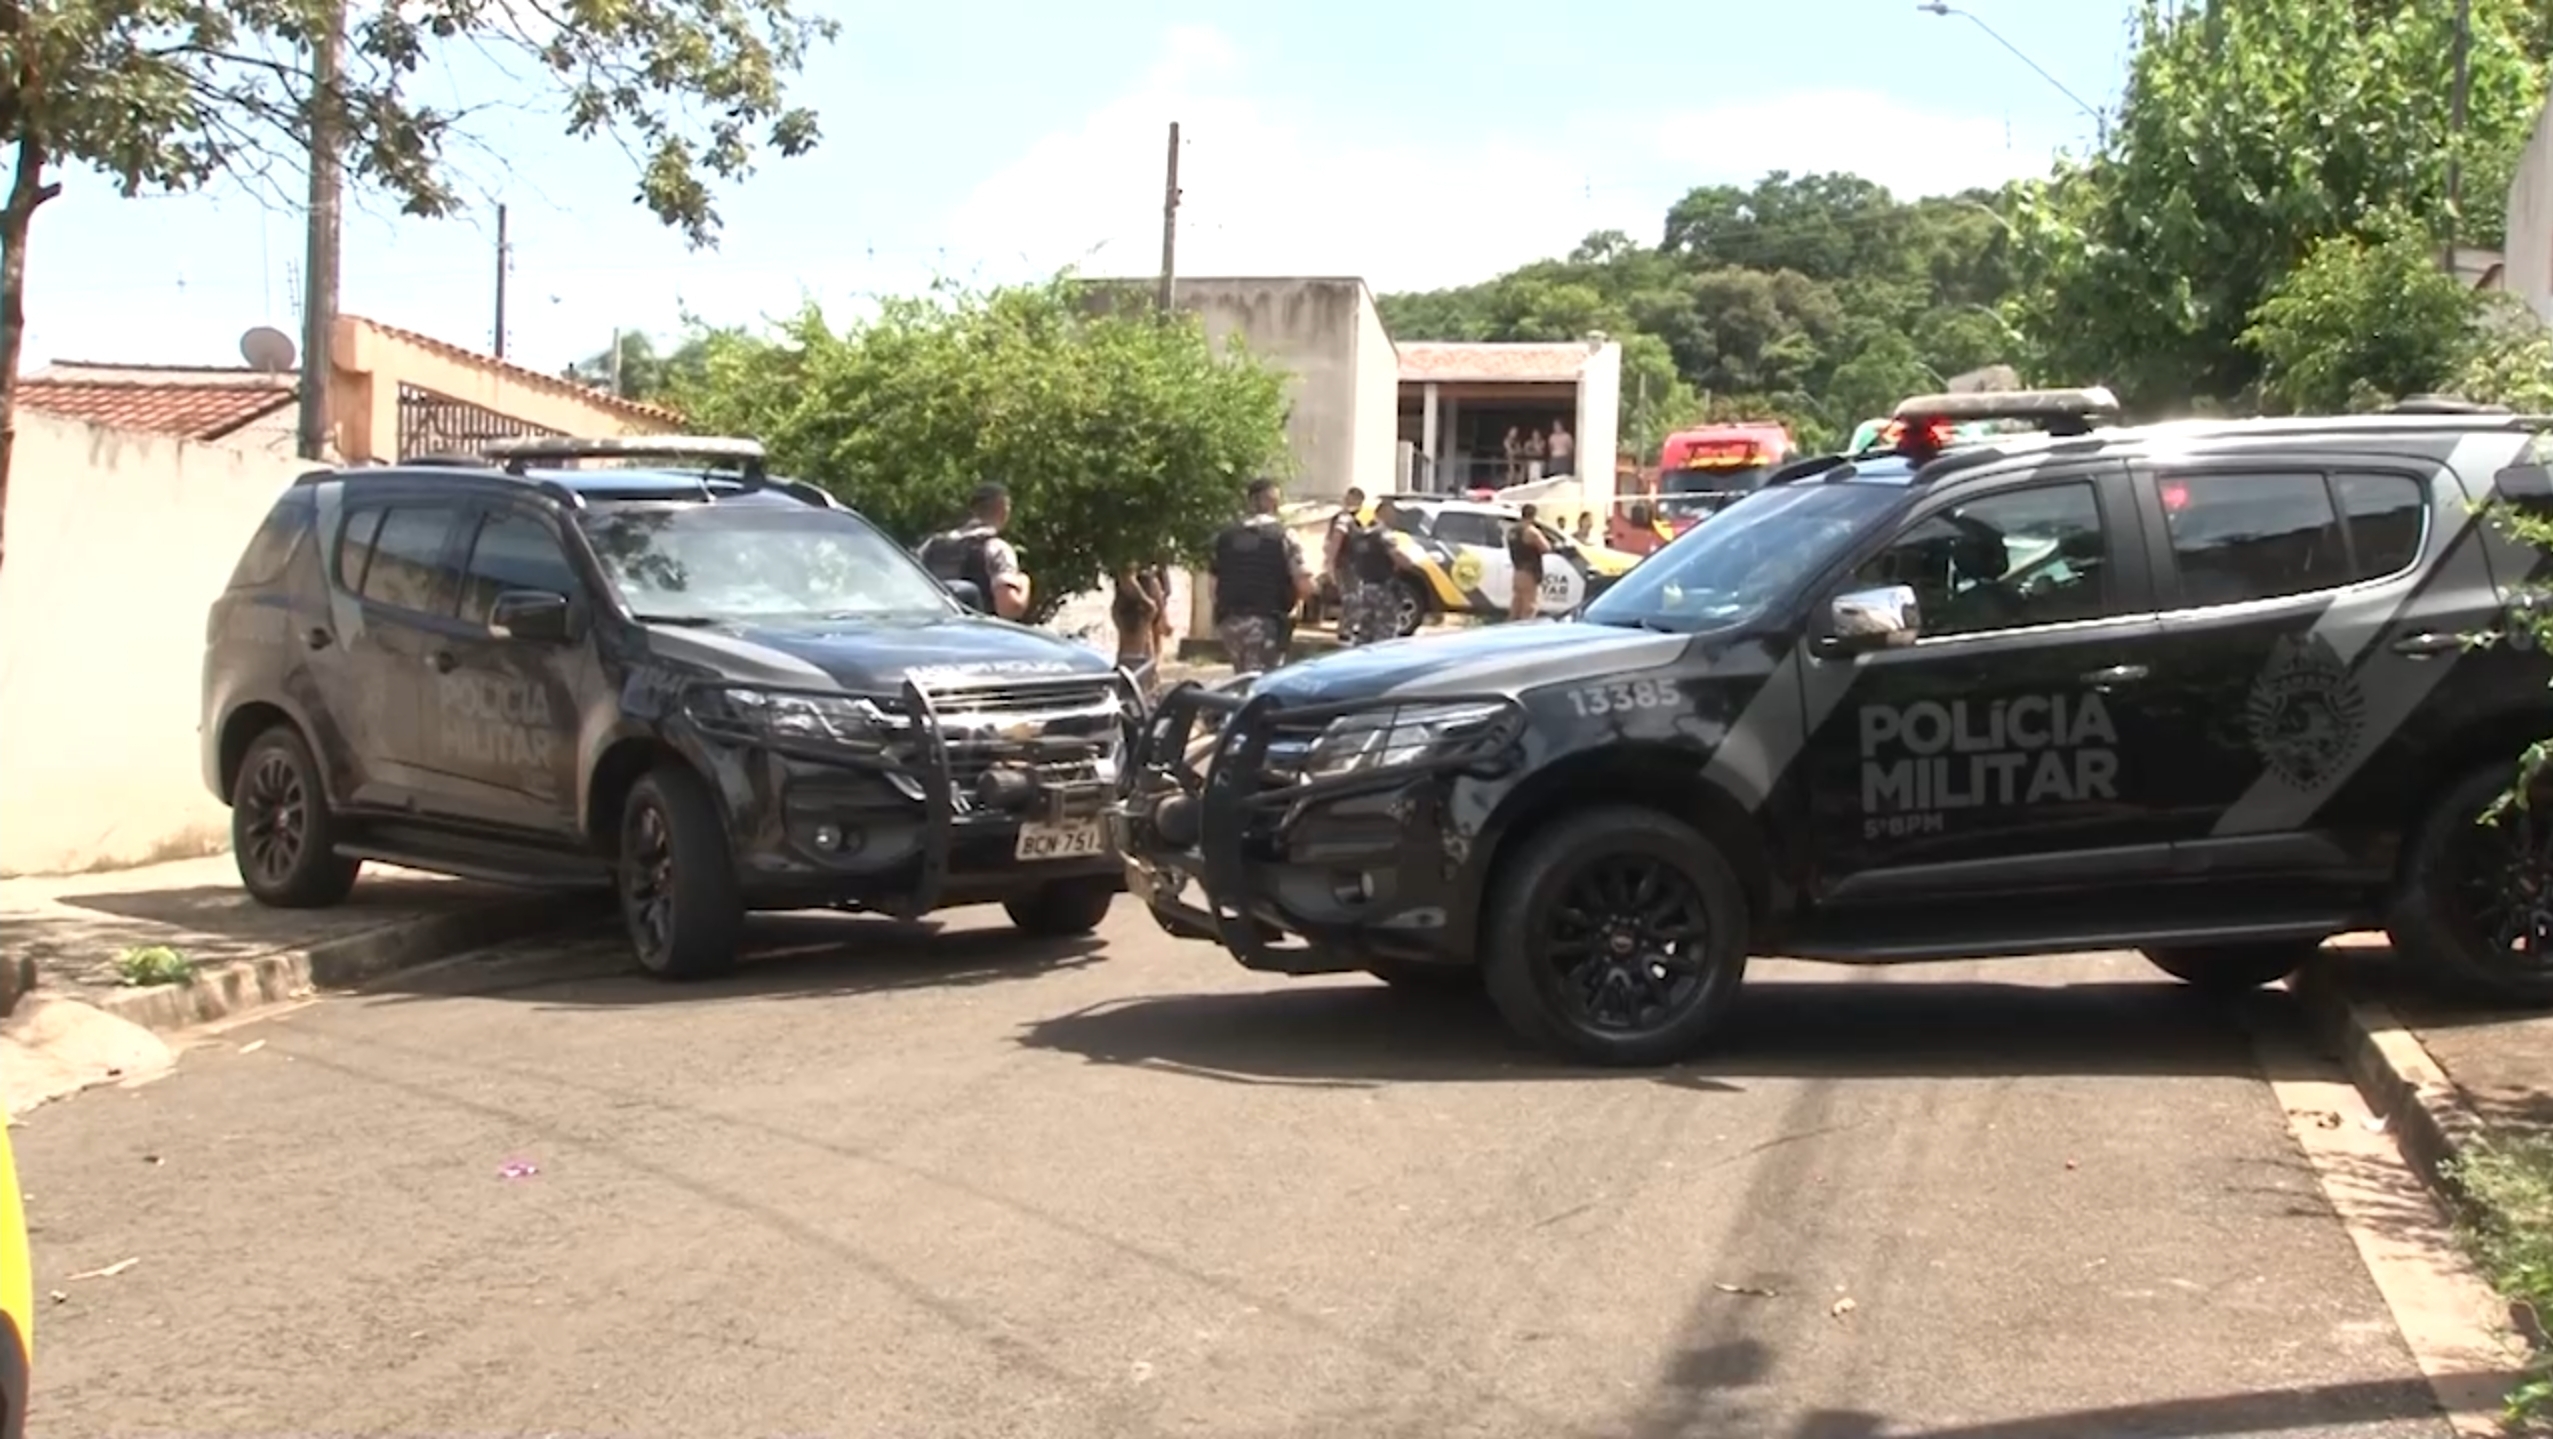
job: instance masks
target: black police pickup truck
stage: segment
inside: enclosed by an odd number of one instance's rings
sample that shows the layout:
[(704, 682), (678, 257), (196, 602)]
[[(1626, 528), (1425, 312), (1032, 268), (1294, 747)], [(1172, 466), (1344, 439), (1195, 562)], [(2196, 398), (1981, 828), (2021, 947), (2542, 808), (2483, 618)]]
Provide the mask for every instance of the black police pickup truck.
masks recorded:
[(911, 915), (948, 905), (999, 900), (1023, 929), (1061, 935), (1095, 928), (1123, 881), (1100, 820), (1142, 705), (1134, 680), (1094, 652), (1051, 634), (974, 613), (894, 541), (815, 487), (768, 476), (752, 441), (654, 437), (510, 442), (477, 459), (307, 474), (277, 502), (209, 616), (201, 732), (206, 780), (229, 805), (242, 883), (271, 906), (326, 906), (345, 899), (364, 859), (516, 884), (615, 887), (642, 966), (669, 978), (708, 975), (732, 964), (746, 910), (837, 906)]
[[(2509, 630), (2540, 560), (2476, 510), (2553, 499), (2532, 420), (2453, 405), (2364, 417), (2114, 426), (2115, 402), (2098, 389), (1910, 399), (1888, 450), (1800, 461), (1651, 558), (1569, 623), (1518, 624), (1319, 657), (1227, 691), (1173, 690), (1146, 725), (1116, 817), (1133, 887), (1173, 934), (1216, 941), (1251, 968), (1290, 975), (1366, 970), (1403, 985), (1483, 981), (1512, 1028), (1590, 1062), (1657, 1064), (1691, 1052), (1731, 1008), (1750, 954), (1870, 963), (2131, 946), (2192, 985), (2232, 990), (2275, 982), (2335, 933), (2384, 926), (2410, 962), (2504, 1000), (2553, 1001), (2553, 863), (2535, 823), (2478, 824), (2529, 743), (2553, 733), (2552, 667), (2522, 633), (2468, 648), (2464, 636)], [(1956, 443), (1959, 421), (2029, 419), (2034, 432)]]

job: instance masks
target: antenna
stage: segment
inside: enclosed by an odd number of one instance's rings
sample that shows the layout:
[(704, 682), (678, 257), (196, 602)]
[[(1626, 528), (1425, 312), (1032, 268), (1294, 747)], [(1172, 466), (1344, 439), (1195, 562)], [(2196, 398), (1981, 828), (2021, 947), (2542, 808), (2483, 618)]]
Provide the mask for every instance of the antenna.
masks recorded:
[(286, 334), (272, 327), (256, 326), (244, 332), (239, 341), (239, 350), (244, 360), (255, 369), (270, 374), (282, 374), (294, 370), (297, 357), (294, 343)]

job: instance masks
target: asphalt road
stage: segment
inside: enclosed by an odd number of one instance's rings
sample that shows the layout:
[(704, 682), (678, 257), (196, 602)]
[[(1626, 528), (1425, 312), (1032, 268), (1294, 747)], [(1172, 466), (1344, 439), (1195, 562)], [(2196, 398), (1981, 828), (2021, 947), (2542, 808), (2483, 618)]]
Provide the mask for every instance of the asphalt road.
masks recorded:
[(626, 977), (608, 941), (503, 952), (233, 1031), (161, 1082), (44, 1107), (17, 1134), (42, 1289), (34, 1433), (57, 1439), (175, 1435), (1214, 1436), (1765, 1436), (2438, 1435), (2447, 1429), (2262, 1075), (2296, 1023), (2283, 994), (2214, 1009), (2119, 955), (1880, 972), (1760, 965), (1731, 1046), (1706, 1064), (1663, 1074), (1570, 1073), (1511, 1046), (1483, 1005), (1397, 996), (1368, 981), (1260, 981), (1158, 932), (1124, 900), (1099, 945), (1033, 947), (973, 911), (942, 933), (830, 916), (766, 921), (766, 958), (729, 983), (681, 990)]

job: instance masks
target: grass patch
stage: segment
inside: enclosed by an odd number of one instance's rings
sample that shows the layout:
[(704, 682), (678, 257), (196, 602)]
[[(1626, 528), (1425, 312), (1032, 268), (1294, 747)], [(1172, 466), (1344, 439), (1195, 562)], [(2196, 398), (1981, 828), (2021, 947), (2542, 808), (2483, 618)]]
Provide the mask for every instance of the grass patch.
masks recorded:
[[(2464, 1227), (2472, 1250), (2485, 1275), (2502, 1296), (2521, 1308), (2538, 1336), (2553, 1319), (2553, 1136), (2533, 1135), (2489, 1140), (2471, 1147), (2454, 1165), (2454, 1176), (2471, 1202)], [(2531, 1352), (2525, 1378), (2509, 1397), (2509, 1418), (2518, 1425), (2538, 1424), (2553, 1416), (2553, 1355), (2539, 1348)]]
[(115, 962), (116, 971), (124, 984), (135, 986), (147, 986), (185, 983), (192, 975), (192, 962), (182, 951), (163, 945), (129, 947), (120, 953)]

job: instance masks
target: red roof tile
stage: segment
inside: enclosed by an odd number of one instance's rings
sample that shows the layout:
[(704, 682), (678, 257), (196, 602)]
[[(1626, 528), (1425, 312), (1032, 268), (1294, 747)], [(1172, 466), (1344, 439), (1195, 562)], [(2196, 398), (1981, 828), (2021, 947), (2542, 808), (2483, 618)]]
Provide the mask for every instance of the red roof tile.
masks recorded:
[(360, 317), (350, 317), (376, 331), (453, 359), (502, 372), (508, 380), (556, 394), (569, 395), (605, 408), (667, 426), (681, 426), (684, 417), (672, 410), (616, 396), (607, 391), (522, 366), (428, 335)]
[(28, 409), (109, 426), (211, 441), (296, 402), (294, 381), (261, 375), (239, 382), (161, 382), (146, 380), (57, 380), (29, 376), (20, 380), (17, 398)]
[(1578, 380), (1592, 352), (1585, 343), (1495, 343), (1399, 341), (1399, 376), (1404, 381), (1451, 381), (1568, 383)]

